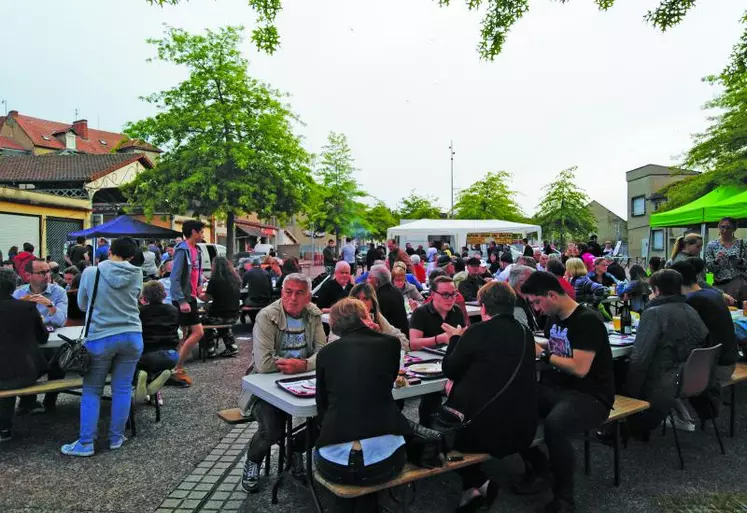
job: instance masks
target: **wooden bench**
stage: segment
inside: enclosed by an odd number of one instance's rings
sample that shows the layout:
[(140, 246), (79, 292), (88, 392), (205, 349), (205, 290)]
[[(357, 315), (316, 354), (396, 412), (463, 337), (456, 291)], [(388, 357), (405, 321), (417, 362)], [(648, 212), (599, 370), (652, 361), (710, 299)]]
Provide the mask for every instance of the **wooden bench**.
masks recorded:
[(730, 409), (729, 436), (733, 438), (735, 433), (736, 385), (738, 384), (747, 381), (747, 364), (743, 363), (737, 363), (734, 371), (729, 381), (723, 384), (722, 388), (730, 388), (730, 398), (729, 403)]
[(315, 470), (314, 474), (315, 480), (335, 495), (342, 498), (350, 499), (374, 493), (391, 488), (403, 486), (399, 502), (405, 511), (410, 500), (411, 484), (422, 479), (434, 476), (484, 462), (490, 460), (490, 455), (485, 453), (463, 454), (463, 459), (458, 461), (446, 461), (443, 466), (432, 468), (423, 468), (408, 462), (401, 473), (396, 477), (382, 484), (370, 486), (362, 486), (342, 485), (330, 482), (325, 479)]
[[(620, 486), (620, 422), (628, 417), (646, 410), (650, 408), (650, 403), (645, 401), (619, 395), (616, 395), (614, 404), (608, 418), (602, 425), (612, 424), (614, 432), (613, 444), (614, 458), (614, 482), (615, 486)], [(592, 437), (588, 431), (584, 435), (584, 449), (585, 471), (588, 476), (591, 470), (590, 457), (590, 448)]]
[(230, 425), (235, 425), (247, 423), (249, 422), (249, 419), (243, 415), (241, 410), (238, 408), (232, 408), (219, 411), (217, 415), (224, 422)]
[(246, 322), (246, 317), (248, 314), (253, 323), (256, 316), (258, 312), (265, 307), (263, 306), (255, 306), (245, 305), (241, 307), (240, 323), (245, 324)]
[[(24, 396), (51, 393), (63, 393), (80, 396), (82, 392), (76, 391), (83, 387), (83, 377), (79, 378), (68, 378), (38, 382), (30, 386), (22, 388), (9, 390), (4, 390), (0, 391), (0, 398), (20, 397)], [(130, 427), (132, 437), (136, 436), (135, 407), (134, 396), (133, 394), (128, 422)], [(110, 376), (107, 376), (105, 384), (110, 385), (111, 383)], [(110, 397), (102, 396), (103, 400), (110, 400)]]

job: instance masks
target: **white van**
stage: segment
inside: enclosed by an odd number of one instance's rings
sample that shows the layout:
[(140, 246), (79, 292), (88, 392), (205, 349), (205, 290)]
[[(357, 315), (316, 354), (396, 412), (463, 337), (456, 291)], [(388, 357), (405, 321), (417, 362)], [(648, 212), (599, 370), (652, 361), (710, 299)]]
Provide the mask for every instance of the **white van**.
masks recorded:
[(211, 274), (212, 263), (215, 258), (219, 256), (226, 257), (226, 247), (222, 245), (206, 243), (198, 243), (197, 246), (200, 250), (202, 255), (203, 269), (203, 274), (204, 278), (209, 279)]

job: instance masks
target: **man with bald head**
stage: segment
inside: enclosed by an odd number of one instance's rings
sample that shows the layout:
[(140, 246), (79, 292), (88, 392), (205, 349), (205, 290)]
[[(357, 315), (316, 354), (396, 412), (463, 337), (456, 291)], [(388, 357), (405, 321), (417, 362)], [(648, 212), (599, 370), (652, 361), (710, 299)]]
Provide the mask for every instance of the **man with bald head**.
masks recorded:
[(325, 282), (320, 289), (317, 296), (316, 303), (317, 307), (321, 309), (323, 313), (327, 313), (335, 303), (347, 296), (352, 288), (351, 275), (351, 268), (348, 262), (340, 261), (335, 264), (333, 277)]

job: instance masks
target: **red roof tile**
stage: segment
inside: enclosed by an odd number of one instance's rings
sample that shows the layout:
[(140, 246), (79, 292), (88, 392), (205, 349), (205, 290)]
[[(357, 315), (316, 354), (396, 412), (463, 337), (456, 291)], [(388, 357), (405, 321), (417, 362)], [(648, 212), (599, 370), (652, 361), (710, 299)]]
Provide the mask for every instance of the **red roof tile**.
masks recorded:
[(0, 136), (0, 149), (4, 149), (19, 150), (25, 151), (26, 149), (22, 145), (18, 143), (14, 140), (4, 136)]
[(142, 140), (138, 139), (130, 139), (118, 145), (117, 150), (133, 149), (137, 149), (154, 152), (162, 153), (162, 150)]
[(67, 182), (89, 182), (127, 165), (139, 160), (147, 168), (153, 168), (151, 161), (143, 154), (131, 153), (129, 154), (112, 154), (100, 155), (80, 154), (64, 155), (52, 154), (37, 156), (14, 156), (0, 157), (0, 183)]
[[(63, 133), (73, 128), (72, 123), (64, 123), (40, 119), (16, 113), (13, 118), (32, 140), (34, 145), (40, 147), (59, 150), (66, 148), (64, 143), (57, 139), (53, 134), (58, 133)], [(110, 153), (122, 140), (128, 138), (124, 134), (105, 131), (88, 128), (88, 139), (83, 139), (79, 136), (76, 137), (76, 150), (82, 153), (101, 154)], [(2, 119), (0, 119), (0, 125), (2, 125)]]

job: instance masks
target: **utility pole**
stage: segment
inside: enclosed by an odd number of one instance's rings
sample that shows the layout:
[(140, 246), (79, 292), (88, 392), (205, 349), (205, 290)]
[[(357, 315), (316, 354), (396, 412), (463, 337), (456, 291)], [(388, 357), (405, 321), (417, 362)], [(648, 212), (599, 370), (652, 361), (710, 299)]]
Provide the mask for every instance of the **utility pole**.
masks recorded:
[(454, 154), (455, 156), (453, 141), (450, 141), (450, 145), (449, 148), (450, 152), (451, 170), (451, 189), (450, 187), (451, 204), (450, 217), (453, 218), (454, 216)]
[(7, 100), (3, 99), (0, 103), (4, 105), (5, 109), (5, 115), (7, 115), (8, 111), (7, 104)]

